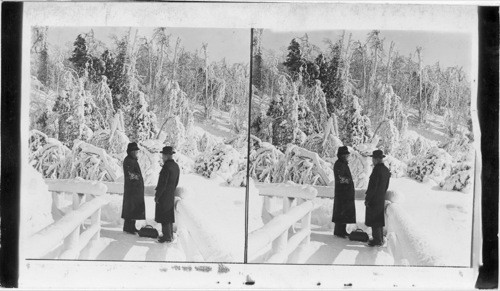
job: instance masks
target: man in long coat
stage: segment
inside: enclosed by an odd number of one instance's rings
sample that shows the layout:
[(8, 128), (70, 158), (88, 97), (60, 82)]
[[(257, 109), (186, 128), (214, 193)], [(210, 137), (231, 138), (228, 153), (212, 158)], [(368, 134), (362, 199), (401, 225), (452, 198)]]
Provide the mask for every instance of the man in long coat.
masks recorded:
[(351, 223), (356, 223), (355, 198), (355, 191), (351, 173), (348, 164), (348, 159), (350, 154), (346, 145), (338, 148), (337, 156), (338, 158), (334, 165), (335, 189), (333, 213), (332, 220), (335, 224), (334, 235), (343, 238), (347, 237), (346, 224)]
[(123, 164), (124, 182), (124, 188), (122, 212), (122, 217), (124, 220), (124, 224), (123, 231), (127, 233), (134, 234), (138, 231), (135, 225), (136, 220), (145, 220), (145, 214), (144, 189), (144, 183), (140, 167), (138, 163), (138, 153), (139, 149), (136, 142), (128, 143), (127, 152), (127, 156), (124, 160)]
[(173, 223), (175, 222), (174, 209), (174, 193), (179, 181), (180, 171), (178, 164), (173, 159), (173, 154), (176, 154), (172, 147), (166, 145), (161, 152), (164, 164), (160, 173), (158, 183), (156, 189), (155, 200), (156, 204), (155, 213), (155, 221), (161, 223), (163, 236), (159, 237), (158, 242), (162, 243), (165, 242), (171, 242), (173, 239)]
[(365, 223), (368, 226), (372, 228), (372, 233), (373, 239), (368, 242), (368, 246), (378, 246), (383, 245), (383, 228), (385, 225), (384, 209), (385, 211), (385, 200), (386, 192), (388, 188), (391, 174), (388, 168), (384, 165), (383, 160), (385, 156), (381, 150), (375, 150), (372, 155), (371, 155), (374, 167), (369, 180), (368, 188), (366, 192), (365, 203), (366, 208)]

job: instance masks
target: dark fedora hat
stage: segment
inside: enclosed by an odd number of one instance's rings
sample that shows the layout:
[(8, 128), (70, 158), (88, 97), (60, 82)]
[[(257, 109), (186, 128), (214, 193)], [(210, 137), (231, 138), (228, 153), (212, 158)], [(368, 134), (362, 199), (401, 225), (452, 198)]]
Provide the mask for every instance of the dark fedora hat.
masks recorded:
[(169, 154), (171, 155), (177, 153), (172, 149), (174, 148), (170, 146), (167, 146), (163, 147), (162, 151), (160, 151), (160, 153), (165, 154)]
[(350, 154), (350, 153), (347, 146), (342, 146), (338, 148), (337, 155), (338, 156), (349, 154)]
[(375, 150), (372, 155), (368, 155), (371, 157), (378, 158), (384, 158), (386, 157), (383, 152), (382, 150)]
[(129, 143), (127, 147), (127, 152), (136, 151), (136, 150), (140, 150), (136, 142), (131, 142), (133, 143)]

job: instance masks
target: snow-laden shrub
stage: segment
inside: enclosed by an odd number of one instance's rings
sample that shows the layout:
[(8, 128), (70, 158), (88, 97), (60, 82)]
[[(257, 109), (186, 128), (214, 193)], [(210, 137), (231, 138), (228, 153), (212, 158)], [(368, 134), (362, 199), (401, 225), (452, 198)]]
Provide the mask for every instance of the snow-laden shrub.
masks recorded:
[(165, 137), (164, 144), (174, 147), (177, 151), (181, 150), (185, 142), (186, 136), (185, 128), (180, 119), (179, 116), (175, 116), (168, 119), (165, 124), (163, 129), (165, 132)]
[(271, 175), (271, 182), (276, 183), (282, 183), (290, 181), (300, 184), (319, 185), (326, 185), (327, 182), (321, 176), (319, 167), (325, 174), (327, 179), (330, 181), (334, 181), (333, 169), (332, 165), (319, 157), (319, 165), (317, 165), (308, 157), (297, 154), (296, 149), (298, 148), (300, 153), (301, 148), (289, 143), (285, 154), (273, 168)]
[(48, 138), (45, 134), (35, 130), (30, 131), (29, 149), (30, 147), (29, 161), (30, 165), (36, 170), (42, 174), (44, 178), (60, 178), (62, 170), (65, 166), (68, 157), (70, 157), (71, 153), (70, 149), (57, 140), (52, 138)]
[(407, 172), (408, 176), (415, 179), (419, 181), (423, 181), (427, 178), (435, 181), (438, 183), (442, 182), (446, 177), (450, 175), (453, 161), (451, 156), (444, 150), (437, 147), (433, 147), (428, 151), (426, 155), (416, 157), (408, 164), (408, 168)]
[(283, 153), (271, 144), (266, 142), (261, 142), (258, 146), (258, 148), (253, 149), (250, 154), (250, 177), (260, 182), (271, 182), (271, 177), (273, 166), (277, 164), (279, 160), (283, 157)]
[(48, 189), (48, 187), (41, 174), (32, 167), (28, 165), (24, 167), (26, 171), (23, 177), (23, 190), (21, 194), (22, 203), (21, 212), (22, 237), (28, 237), (41, 230), (53, 222), (53, 219), (51, 211), (52, 207), (52, 196)]
[(200, 139), (198, 141), (198, 151), (202, 153), (207, 152), (211, 152), (215, 147), (219, 141), (212, 135), (210, 133), (206, 132), (204, 132)]
[(402, 139), (397, 147), (392, 154), (394, 155), (394, 157), (402, 161), (407, 162), (408, 162), (415, 157), (414, 156), (412, 152), (412, 141), (409, 139)]
[(424, 155), (433, 147), (437, 146), (437, 142), (428, 139), (424, 137), (413, 131), (407, 131), (407, 133), (402, 136), (398, 145), (395, 150), (392, 154), (398, 159), (402, 161), (407, 163), (411, 161), (415, 157)]
[(445, 190), (453, 190), (457, 191), (470, 192), (473, 184), (473, 168), (472, 164), (465, 162), (455, 164), (453, 167), (450, 176), (446, 177), (444, 181), (439, 184)]
[(372, 169), (371, 164), (371, 158), (366, 156), (367, 155), (358, 151), (350, 147), (349, 146), (350, 157), (349, 162), (349, 166), (355, 187), (356, 188), (365, 188), (368, 186), (369, 178)]
[(175, 161), (178, 163), (181, 173), (184, 174), (192, 173), (194, 170), (194, 160), (189, 157), (186, 155), (177, 152), (174, 157)]
[(445, 144), (441, 147), (451, 154), (456, 162), (473, 162), (474, 156), (474, 147), (472, 142), (465, 134), (457, 135), (451, 139)]
[[(162, 144), (161, 141), (154, 139), (150, 139), (139, 142), (139, 146), (140, 150), (138, 154), (138, 161), (141, 171), (145, 185), (155, 185), (158, 181), (159, 174), (161, 170), (162, 161), (160, 152), (162, 148)], [(126, 152), (121, 161), (123, 164), (123, 159), (126, 154)]]
[(407, 165), (403, 162), (391, 155), (387, 155), (385, 159), (384, 160), (384, 164), (387, 166), (391, 173), (391, 177), (393, 178), (397, 178), (401, 177), (406, 176), (407, 169)]
[(412, 153), (414, 156), (418, 156), (428, 152), (433, 147), (437, 146), (437, 142), (433, 141), (430, 140), (420, 135), (417, 135), (416, 138), (412, 138), (413, 142), (411, 145), (411, 149)]
[(239, 161), (237, 173), (231, 176), (227, 181), (227, 182), (230, 186), (239, 187), (246, 187), (247, 181), (247, 159), (247, 155), (243, 155), (243, 157)]
[(199, 155), (199, 156), (195, 162), (194, 168), (197, 173), (209, 178), (213, 178), (217, 175), (219, 175), (226, 179), (226, 180), (237, 172), (239, 164), (240, 156), (237, 150), (230, 146), (225, 144), (217, 144), (211, 152), (207, 152)]
[(377, 134), (380, 136), (379, 149), (383, 150), (386, 153), (393, 153), (399, 144), (399, 131), (392, 120), (387, 120), (382, 123)]
[(246, 172), (246, 168), (245, 170), (241, 170), (239, 171), (235, 174), (227, 181), (230, 186), (237, 187), (246, 187), (246, 179), (247, 175)]
[(331, 158), (336, 157), (337, 152), (339, 147), (343, 145), (341, 141), (337, 136), (330, 134), (325, 137), (323, 133), (317, 133), (311, 135), (307, 137), (306, 141), (302, 145), (304, 148), (317, 153), (322, 157), (327, 157)]
[(123, 171), (121, 165), (122, 161), (119, 160), (108, 155), (104, 149), (95, 146), (79, 140), (75, 140), (71, 155), (68, 159), (65, 167), (61, 169), (61, 174), (59, 178), (67, 179), (80, 177), (86, 180), (115, 181), (118, 177), (123, 176)]
[(110, 138), (110, 130), (106, 129), (100, 130), (95, 132), (92, 138), (89, 143), (105, 150), (110, 155), (116, 158), (121, 160), (126, 156), (126, 152), (127, 146), (130, 142), (130, 141), (123, 131), (115, 130), (113, 134)]

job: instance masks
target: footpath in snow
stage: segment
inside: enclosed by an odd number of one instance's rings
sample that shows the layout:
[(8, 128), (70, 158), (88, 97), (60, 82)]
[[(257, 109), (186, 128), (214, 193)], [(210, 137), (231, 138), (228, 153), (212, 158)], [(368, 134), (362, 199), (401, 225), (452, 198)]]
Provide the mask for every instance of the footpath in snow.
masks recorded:
[[(244, 214), (245, 188), (239, 187), (230, 187), (220, 178), (208, 179), (196, 174), (186, 174), (181, 177), (179, 186), (189, 191), (189, 196), (184, 202), (188, 205), (189, 209), (200, 217), (204, 218), (203, 224), (206, 229), (182, 229), (183, 226), (177, 223), (174, 227), (178, 233), (182, 231), (197, 232), (208, 232), (206, 235), (219, 239), (224, 238), (224, 246), (231, 254), (235, 254), (237, 260), (243, 261), (244, 243)], [(153, 261), (186, 261), (186, 254), (188, 250), (183, 249), (191, 242), (183, 243), (179, 235), (173, 243), (165, 244), (156, 243), (156, 239), (140, 237), (136, 235), (125, 234), (122, 230), (122, 220), (120, 220), (122, 195), (114, 195), (111, 205), (103, 216), (116, 222), (107, 224), (104, 220), (101, 235), (101, 240), (83, 253), (80, 258), (85, 259), (110, 260)], [(146, 207), (146, 221), (137, 221), (138, 229), (146, 224), (153, 225), (159, 232), (162, 226), (154, 222), (154, 211), (155, 207), (154, 198), (146, 195), (145, 199)]]
[[(421, 253), (431, 252), (439, 256), (440, 262), (447, 266), (469, 266), (471, 253), (473, 194), (454, 191), (446, 191), (431, 182), (423, 183), (405, 177), (391, 179), (390, 189), (399, 192), (398, 206), (416, 229), (411, 229), (407, 232), (421, 235), (420, 239), (425, 241), (430, 249), (414, 250)], [(333, 236), (333, 225), (330, 221), (333, 204), (332, 200), (323, 199), (324, 205), (318, 210), (313, 213), (313, 221), (321, 225), (312, 225), (311, 243), (289, 258), (290, 263), (298, 262), (310, 264), (327, 264), (384, 265), (401, 264), (396, 262), (389, 250), (387, 242), (383, 247), (367, 247), (365, 243), (351, 241)], [(364, 225), (365, 215), (364, 200), (356, 200), (356, 224), (347, 225), (348, 231), (360, 228), (370, 234), (372, 230)]]

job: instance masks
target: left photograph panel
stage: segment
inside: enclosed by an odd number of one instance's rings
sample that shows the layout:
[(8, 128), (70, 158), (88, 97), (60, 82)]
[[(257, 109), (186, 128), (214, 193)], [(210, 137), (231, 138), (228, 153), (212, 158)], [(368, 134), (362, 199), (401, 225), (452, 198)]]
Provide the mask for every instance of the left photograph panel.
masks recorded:
[(21, 256), (27, 259), (189, 262), (243, 262), (245, 249), (245, 201), (247, 178), (247, 155), (250, 43), (250, 29), (143, 27), (73, 27), (31, 26), (29, 122), (28, 145), (23, 151), (29, 163), (22, 167), (21, 200)]

